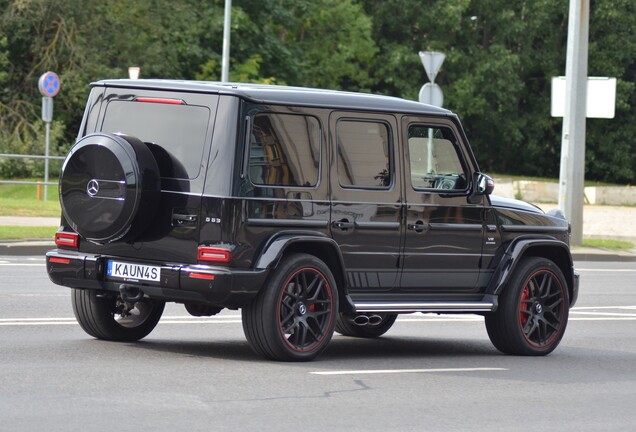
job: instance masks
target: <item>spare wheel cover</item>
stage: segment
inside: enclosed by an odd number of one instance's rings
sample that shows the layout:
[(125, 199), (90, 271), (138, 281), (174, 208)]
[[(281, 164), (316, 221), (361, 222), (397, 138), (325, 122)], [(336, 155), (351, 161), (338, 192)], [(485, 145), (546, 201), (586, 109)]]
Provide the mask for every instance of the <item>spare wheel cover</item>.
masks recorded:
[(70, 226), (84, 238), (97, 243), (108, 243), (120, 240), (131, 240), (139, 236), (149, 224), (147, 218), (152, 217), (159, 201), (160, 185), (159, 172), (156, 161), (148, 147), (138, 139), (130, 136), (98, 133), (85, 136), (74, 145), (64, 161), (60, 178), (60, 200), (63, 214)]

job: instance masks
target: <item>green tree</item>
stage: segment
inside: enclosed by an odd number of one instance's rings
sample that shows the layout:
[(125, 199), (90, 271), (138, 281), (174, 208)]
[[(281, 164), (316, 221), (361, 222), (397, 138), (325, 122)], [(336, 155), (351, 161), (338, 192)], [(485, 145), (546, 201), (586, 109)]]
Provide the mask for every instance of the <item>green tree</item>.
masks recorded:
[[(568, 2), (564, 0), (542, 0), (510, 2), (502, 0), (451, 0), (447, 1), (387, 0), (382, 2), (360, 0), (368, 14), (374, 18), (374, 36), (380, 48), (374, 67), (376, 83), (374, 91), (415, 99), (420, 86), (427, 80), (416, 52), (422, 50), (435, 50), (445, 52), (447, 58), (436, 81), (445, 91), (445, 106), (457, 112), (462, 118), (483, 170), (496, 172), (546, 176), (559, 176), (562, 119), (550, 117), (551, 77), (564, 75), (567, 34)], [(587, 179), (633, 183), (636, 173), (633, 156), (636, 152), (633, 119), (635, 112), (635, 58), (633, 29), (636, 25), (635, 4), (630, 0), (597, 0), (592, 2), (590, 30), (590, 75), (613, 76), (619, 78), (617, 116), (614, 120), (587, 120)]]
[[(558, 176), (561, 140), (561, 119), (550, 117), (550, 81), (565, 71), (568, 1), (564, 0), (423, 0), (235, 0), (232, 11), (231, 80), (376, 92), (416, 99), (420, 88), (427, 80), (417, 54), (421, 49), (442, 51), (448, 56), (436, 81), (444, 90), (446, 106), (460, 114), (483, 170), (496, 172), (548, 176)], [(90, 82), (106, 78), (126, 78), (128, 66), (140, 66), (142, 78), (220, 79), (224, 0), (105, 0), (97, 3), (80, 0), (0, 0), (0, 151), (43, 153), (43, 144), (37, 78), (48, 69), (59, 73), (63, 89), (55, 99), (54, 152), (63, 153), (76, 138)], [(612, 120), (587, 119), (587, 179), (633, 183), (636, 176), (636, 125), (633, 121), (636, 103), (636, 13), (633, 0), (593, 0), (591, 13), (589, 75), (618, 77), (616, 118)]]

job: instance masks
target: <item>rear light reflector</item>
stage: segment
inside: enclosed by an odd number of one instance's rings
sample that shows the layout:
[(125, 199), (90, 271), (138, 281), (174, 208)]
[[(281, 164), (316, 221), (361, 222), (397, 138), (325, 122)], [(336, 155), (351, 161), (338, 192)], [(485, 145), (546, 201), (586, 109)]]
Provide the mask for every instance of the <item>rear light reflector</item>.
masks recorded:
[(52, 257), (48, 260), (52, 263), (65, 264), (70, 264), (71, 260), (69, 259)]
[(77, 249), (79, 244), (79, 236), (77, 233), (61, 232), (57, 232), (55, 235), (55, 244), (58, 246)]
[(224, 248), (214, 247), (199, 246), (198, 251), (198, 261), (204, 262), (229, 263), (232, 258), (232, 254), (230, 250)]
[(163, 98), (145, 97), (138, 97), (134, 99), (136, 102), (153, 103), (167, 104), (176, 105), (185, 105), (185, 101), (178, 99)]
[(190, 278), (197, 279), (213, 280), (215, 279), (215, 275), (211, 274), (197, 273), (190, 273), (189, 276)]

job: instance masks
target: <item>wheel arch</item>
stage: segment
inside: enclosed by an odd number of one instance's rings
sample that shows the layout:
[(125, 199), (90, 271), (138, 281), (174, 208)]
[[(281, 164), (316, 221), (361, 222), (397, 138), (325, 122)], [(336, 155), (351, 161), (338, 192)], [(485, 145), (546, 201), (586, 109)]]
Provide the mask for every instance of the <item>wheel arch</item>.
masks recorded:
[(578, 288), (577, 279), (578, 275), (574, 270), (572, 257), (568, 246), (563, 242), (553, 239), (544, 239), (525, 238), (515, 240), (510, 244), (493, 275), (486, 293), (498, 295), (505, 286), (521, 261), (526, 257), (540, 257), (548, 259), (558, 266), (567, 281), (570, 307), (574, 305), (578, 296)]
[(348, 291), (344, 261), (339, 246), (333, 239), (319, 235), (305, 234), (300, 235), (288, 233), (286, 234), (281, 234), (270, 240), (263, 249), (255, 261), (255, 269), (270, 269), (276, 267), (282, 258), (287, 255), (295, 253), (304, 253), (312, 255), (323, 261), (330, 269), (336, 282), (339, 296), (339, 312), (352, 313), (356, 310), (353, 302), (349, 296)]

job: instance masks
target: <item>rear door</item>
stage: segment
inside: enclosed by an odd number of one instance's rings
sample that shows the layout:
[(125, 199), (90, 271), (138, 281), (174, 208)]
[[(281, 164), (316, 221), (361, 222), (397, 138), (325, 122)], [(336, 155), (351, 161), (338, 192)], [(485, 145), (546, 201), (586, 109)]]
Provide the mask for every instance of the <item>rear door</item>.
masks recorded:
[(113, 255), (135, 259), (151, 259), (163, 262), (192, 263), (197, 262), (197, 250), (199, 239), (201, 198), (218, 100), (218, 95), (170, 92), (127, 88), (95, 88), (92, 93), (104, 92), (96, 98), (95, 105), (89, 109), (84, 133), (102, 132), (107, 133), (121, 133), (138, 138), (149, 146), (158, 164), (161, 180), (161, 194), (159, 208), (154, 216), (147, 221), (148, 228), (138, 240), (131, 243), (116, 242), (105, 245), (95, 245), (84, 241), (80, 250), (91, 253)]
[(401, 231), (401, 197), (396, 150), (398, 124), (394, 116), (388, 115), (338, 112), (332, 114), (330, 120), (330, 135), (331, 151), (330, 162), (331, 202), (331, 235), (339, 244), (346, 268), (350, 295), (354, 301), (378, 300), (378, 295), (394, 289), (398, 281)]

